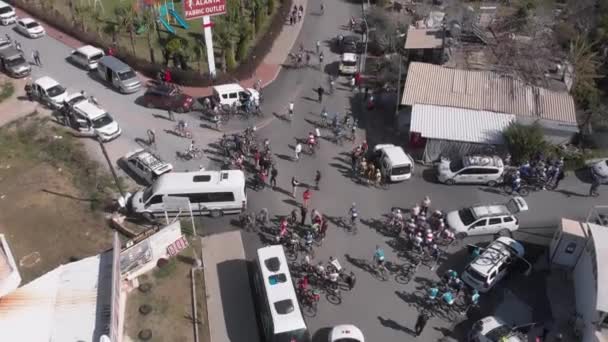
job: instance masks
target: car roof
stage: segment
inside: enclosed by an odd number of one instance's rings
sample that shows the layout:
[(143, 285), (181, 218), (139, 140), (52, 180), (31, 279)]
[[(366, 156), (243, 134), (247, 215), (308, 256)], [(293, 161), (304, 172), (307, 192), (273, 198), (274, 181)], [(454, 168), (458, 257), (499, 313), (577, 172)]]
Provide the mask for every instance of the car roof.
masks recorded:
[(342, 54), (342, 60), (345, 61), (357, 61), (357, 54), (353, 53), (349, 53), (347, 52)]
[[(483, 275), (488, 275), (494, 267), (502, 263), (506, 258), (514, 256), (519, 257), (523, 257), (524, 253), (524, 249), (523, 245), (515, 240), (508, 237), (500, 237), (489, 245), (483, 252), (469, 264), (473, 268), (479, 273)], [(515, 255), (513, 255), (513, 251), (515, 251)]]
[(166, 164), (159, 157), (147, 150), (143, 149), (138, 149), (134, 151), (129, 153), (124, 157), (127, 159), (135, 159), (139, 161), (143, 164), (148, 166), (153, 170), (160, 168)]
[(471, 156), (463, 156), (463, 163), (464, 167), (476, 166), (479, 167), (496, 167), (503, 168), (504, 166), (503, 162), (501, 158), (497, 156), (469, 155)]
[(160, 93), (161, 94), (168, 95), (174, 93), (172, 92), (180, 93), (178, 88), (177, 88), (173, 86), (162, 85), (158, 85), (153, 87), (148, 88), (146, 92)]
[(471, 210), (476, 218), (481, 218), (498, 216), (505, 215), (511, 215), (511, 213), (505, 204), (498, 204), (496, 205), (485, 205), (472, 207)]
[(32, 22), (36, 22), (37, 21), (33, 19), (28, 17), (29, 18), (21, 18), (18, 20), (25, 24), (32, 23)]
[(116, 72), (119, 72), (132, 70), (133, 69), (119, 59), (113, 56), (103, 56), (98, 62), (98, 63), (106, 66)]
[(343, 39), (344, 42), (349, 41), (359, 41), (362, 39), (358, 36), (352, 35), (348, 36), (345, 36)]
[(78, 110), (88, 117), (89, 119), (93, 120), (107, 113), (106, 112), (106, 111), (90, 101), (86, 100), (78, 103), (73, 107)]
[(212, 87), (219, 93), (225, 93), (227, 92), (242, 91), (246, 89), (240, 85), (236, 83), (231, 83), (233, 84), (226, 84), (214, 86)]
[(374, 147), (374, 151), (383, 150), (386, 155), (394, 165), (409, 164), (413, 163), (409, 157), (404, 151), (401, 147), (390, 144), (379, 144)]
[(91, 45), (86, 45), (74, 50), (77, 51), (88, 56), (95, 55), (93, 54), (103, 53), (103, 50), (98, 48)]
[(59, 83), (53, 79), (47, 76), (45, 76), (38, 78), (34, 83), (38, 85), (44, 89), (49, 89), (57, 85), (59, 85)]
[(16, 47), (7, 47), (7, 48), (0, 50), (0, 55), (4, 57), (11, 57), (16, 55), (20, 55), (23, 56), (23, 53), (15, 48)]

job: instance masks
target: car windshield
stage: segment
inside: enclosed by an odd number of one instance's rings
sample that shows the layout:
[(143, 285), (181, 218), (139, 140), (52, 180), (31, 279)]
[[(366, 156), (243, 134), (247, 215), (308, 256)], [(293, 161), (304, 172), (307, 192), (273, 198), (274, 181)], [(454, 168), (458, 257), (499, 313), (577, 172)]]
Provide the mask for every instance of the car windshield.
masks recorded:
[(107, 113), (106, 113), (92, 121), (92, 124), (93, 128), (97, 129), (102, 128), (112, 123), (113, 121), (112, 117)]
[(93, 55), (89, 57), (89, 60), (92, 61), (97, 61), (103, 57), (104, 55), (102, 53), (98, 53), (98, 54)]
[(35, 28), (39, 26), (41, 26), (36, 22), (29, 22), (31, 23), (27, 23), (25, 26), (28, 28)]
[(489, 341), (494, 341), (496, 342), (501, 341), (502, 338), (506, 337), (510, 337), (512, 329), (508, 326), (504, 325), (502, 325), (490, 331), (486, 334), (486, 337), (491, 340)]
[(148, 200), (153, 194), (153, 189), (151, 185), (144, 190), (142, 199), (145, 204)]
[(126, 80), (131, 79), (136, 77), (136, 75), (134, 71), (133, 70), (129, 70), (127, 71), (119, 72), (118, 75), (121, 80)]
[(356, 66), (357, 64), (357, 62), (355, 61), (344, 61), (341, 63), (345, 66)]
[(14, 58), (6, 60), (6, 65), (10, 67), (15, 66), (22, 65), (20, 64), (25, 64), (26, 62), (23, 56), (19, 56)]
[(462, 169), (463, 167), (463, 163), (461, 159), (459, 159), (450, 162), (450, 171), (454, 173)]
[(67, 102), (69, 106), (72, 106), (86, 99), (84, 96), (80, 95), (73, 98), (68, 101)]
[(4, 14), (8, 13), (12, 11), (12, 8), (8, 6), (7, 6), (0, 8), (0, 14)]
[(407, 174), (411, 172), (411, 166), (409, 165), (404, 165), (406, 166), (401, 166), (393, 167), (391, 171), (391, 174), (394, 175), (402, 175)]
[(466, 208), (468, 209), (463, 209), (458, 211), (459, 216), (462, 222), (465, 226), (468, 226), (474, 222), (476, 218), (475, 217), (472, 211), (473, 210)]
[(472, 278), (477, 281), (481, 283), (485, 283), (487, 278), (472, 268), (470, 267), (466, 269), (467, 274)]
[(60, 85), (56, 85), (46, 90), (49, 97), (55, 97), (64, 93), (65, 93), (66, 90)]

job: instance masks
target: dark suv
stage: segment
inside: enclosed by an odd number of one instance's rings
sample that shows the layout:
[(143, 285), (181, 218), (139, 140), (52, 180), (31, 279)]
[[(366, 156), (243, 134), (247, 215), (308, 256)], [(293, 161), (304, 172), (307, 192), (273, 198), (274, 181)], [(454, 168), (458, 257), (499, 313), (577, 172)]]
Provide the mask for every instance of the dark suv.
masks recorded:
[(152, 87), (147, 90), (143, 96), (143, 105), (149, 108), (170, 109), (173, 111), (181, 113), (191, 111), (194, 100), (191, 96), (184, 94), (176, 87), (169, 85), (157, 85), (159, 86)]

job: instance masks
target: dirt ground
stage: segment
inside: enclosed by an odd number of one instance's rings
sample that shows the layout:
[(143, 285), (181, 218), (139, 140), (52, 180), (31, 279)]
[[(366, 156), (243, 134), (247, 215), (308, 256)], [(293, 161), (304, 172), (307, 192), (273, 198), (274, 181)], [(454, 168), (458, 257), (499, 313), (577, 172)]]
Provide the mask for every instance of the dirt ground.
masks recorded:
[[(102, 214), (102, 207), (93, 203), (90, 196), (97, 192), (84, 190), (91, 189), (91, 179), (100, 179), (104, 177), (99, 173), (92, 173), (96, 169), (90, 162), (81, 160), (87, 156), (78, 142), (66, 136), (61, 139), (55, 137), (65, 132), (51, 128), (44, 120), (32, 117), (10, 125), (0, 128), (0, 233), (5, 234), (22, 276), (22, 285), (62, 264), (82, 258), (94, 255), (111, 248), (111, 231)], [(70, 157), (76, 158), (76, 161), (66, 162)], [(84, 177), (84, 168), (89, 173)]]
[[(188, 248), (175, 258), (171, 259), (170, 263), (161, 269), (157, 269), (139, 277), (139, 283), (151, 286), (150, 290), (146, 292), (136, 289), (128, 294), (125, 322), (124, 337), (125, 341), (139, 341), (138, 334), (142, 329), (150, 329), (152, 333), (151, 341), (166, 342), (190, 342), (194, 340), (194, 330), (192, 322), (192, 299), (190, 270), (192, 266), (192, 249)], [(198, 270), (195, 274), (197, 302), (197, 310), (199, 325), (199, 342), (209, 342), (209, 334), (207, 322), (206, 296), (204, 290), (203, 272)], [(149, 305), (153, 310), (145, 316), (139, 312), (140, 308), (144, 304)]]

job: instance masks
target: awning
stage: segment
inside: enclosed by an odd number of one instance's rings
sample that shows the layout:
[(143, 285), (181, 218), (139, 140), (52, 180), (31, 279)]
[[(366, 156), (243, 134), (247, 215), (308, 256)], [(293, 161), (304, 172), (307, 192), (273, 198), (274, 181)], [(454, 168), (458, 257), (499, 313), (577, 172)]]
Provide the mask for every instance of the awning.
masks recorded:
[(514, 115), (492, 112), (440, 106), (416, 104), (412, 108), (410, 131), (420, 133), (422, 137), (427, 138), (486, 144), (503, 144), (503, 135), (502, 133), (507, 126), (516, 119)]
[(601, 226), (593, 223), (588, 223), (589, 229), (590, 229), (594, 245), (595, 252), (596, 266), (595, 270), (597, 273), (597, 289), (596, 310), (608, 313), (608, 269), (602, 266), (608, 259), (608, 227)]

